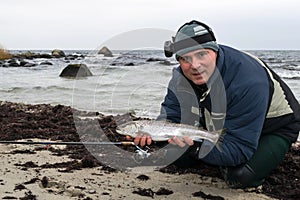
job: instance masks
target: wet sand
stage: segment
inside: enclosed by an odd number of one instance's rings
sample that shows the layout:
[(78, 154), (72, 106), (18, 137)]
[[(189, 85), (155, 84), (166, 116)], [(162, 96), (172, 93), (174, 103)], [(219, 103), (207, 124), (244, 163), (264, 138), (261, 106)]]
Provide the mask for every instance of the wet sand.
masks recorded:
[[(157, 171), (142, 173), (141, 169), (136, 170), (140, 172), (112, 172), (100, 166), (99, 167), (87, 168), (65, 172), (66, 167), (45, 168), (40, 166), (48, 164), (62, 163), (73, 160), (65, 156), (56, 156), (46, 149), (35, 150), (36, 146), (25, 147), (20, 145), (0, 145), (0, 175), (0, 195), (1, 199), (17, 199), (21, 198), (34, 199), (57, 199), (55, 200), (76, 199), (148, 199), (152, 197), (156, 199), (199, 199), (200, 195), (211, 195), (206, 199), (272, 199), (266, 195), (253, 192), (246, 192), (243, 190), (230, 189), (221, 179), (190, 173), (182, 174), (170, 174)], [(37, 152), (35, 153), (13, 153), (17, 151)], [(37, 166), (32, 167), (33, 164)], [(29, 162), (32, 162), (31, 166)]]

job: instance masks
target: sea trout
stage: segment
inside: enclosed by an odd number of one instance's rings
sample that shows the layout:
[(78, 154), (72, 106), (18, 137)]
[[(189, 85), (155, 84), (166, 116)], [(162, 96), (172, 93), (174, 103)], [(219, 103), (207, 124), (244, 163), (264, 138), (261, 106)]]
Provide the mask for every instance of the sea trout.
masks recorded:
[(141, 120), (139, 121), (133, 121), (122, 124), (117, 127), (117, 133), (124, 135), (128, 135), (134, 138), (138, 135), (146, 135), (151, 136), (153, 141), (166, 141), (171, 138), (175, 136), (181, 138), (187, 136), (195, 141), (201, 141), (204, 139), (209, 141), (215, 144), (218, 142), (220, 135), (225, 131), (223, 130), (216, 132), (212, 132), (189, 125), (181, 124), (177, 124), (163, 121), (145, 120)]

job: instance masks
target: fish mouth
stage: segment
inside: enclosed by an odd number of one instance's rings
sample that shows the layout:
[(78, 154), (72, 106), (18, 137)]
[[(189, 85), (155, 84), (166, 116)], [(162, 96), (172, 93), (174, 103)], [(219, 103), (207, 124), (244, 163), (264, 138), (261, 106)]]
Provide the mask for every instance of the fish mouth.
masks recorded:
[(123, 134), (124, 132), (120, 127), (116, 127), (116, 132), (119, 134)]

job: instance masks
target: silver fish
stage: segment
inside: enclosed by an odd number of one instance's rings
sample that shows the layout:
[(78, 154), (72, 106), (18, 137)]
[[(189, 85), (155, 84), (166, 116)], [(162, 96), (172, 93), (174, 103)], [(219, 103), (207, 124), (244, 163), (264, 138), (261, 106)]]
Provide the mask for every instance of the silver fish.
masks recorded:
[(147, 120), (142, 120), (138, 121), (132, 121), (122, 124), (118, 126), (116, 132), (122, 135), (128, 135), (134, 138), (139, 135), (150, 135), (153, 141), (165, 141), (176, 136), (180, 138), (187, 136), (195, 141), (202, 141), (203, 139), (208, 140), (214, 144), (218, 142), (220, 136), (224, 130), (222, 130), (219, 132), (212, 132), (189, 125), (181, 124), (177, 124), (163, 121)]

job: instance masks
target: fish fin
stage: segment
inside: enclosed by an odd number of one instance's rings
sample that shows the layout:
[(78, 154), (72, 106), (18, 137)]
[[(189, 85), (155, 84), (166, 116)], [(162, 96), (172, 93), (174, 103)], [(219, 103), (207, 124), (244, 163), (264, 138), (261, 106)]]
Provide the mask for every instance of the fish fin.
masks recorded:
[(226, 131), (226, 129), (221, 129), (221, 131), (222, 131), (220, 136), (219, 136), (218, 140), (215, 145), (216, 145), (216, 147), (221, 153), (222, 151), (222, 147), (224, 139), (225, 134), (224, 134)]
[(203, 140), (203, 141), (200, 148), (198, 156), (199, 160), (200, 159), (204, 158), (206, 155), (210, 153), (210, 152), (214, 147), (215, 146), (214, 143), (211, 142), (207, 140)]
[(228, 128), (222, 128), (224, 129), (220, 129), (216, 131), (219, 135), (222, 135), (226, 133), (227, 129)]
[[(226, 131), (225, 127), (224, 129), (221, 129), (217, 131), (216, 132), (220, 134), (219, 138), (217, 142), (215, 144), (210, 142), (210, 141), (204, 139), (202, 143), (201, 149), (199, 153), (199, 157), (200, 159), (203, 158), (215, 147), (221, 152), (223, 152), (222, 148), (224, 136), (226, 132)], [(202, 148), (203, 146), (203, 150)]]
[(222, 144), (224, 143), (218, 141), (216, 144), (216, 148), (221, 152), (223, 152), (222, 148)]

